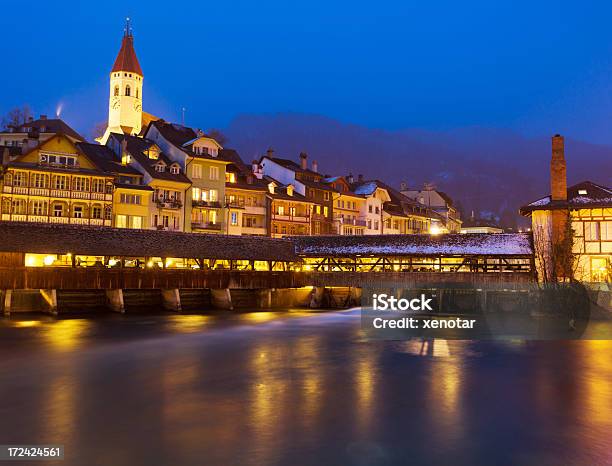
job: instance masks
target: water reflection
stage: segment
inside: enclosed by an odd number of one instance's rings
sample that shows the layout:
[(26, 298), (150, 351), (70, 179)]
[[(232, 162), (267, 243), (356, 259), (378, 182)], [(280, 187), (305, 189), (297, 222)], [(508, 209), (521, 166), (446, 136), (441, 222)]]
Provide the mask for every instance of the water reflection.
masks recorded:
[(97, 464), (198, 465), (204, 464), (277, 465), (428, 464), (558, 464), (559, 457), (568, 465), (609, 464), (612, 441), (612, 341), (539, 342), (479, 342), (438, 340), (385, 342), (363, 340), (358, 318), (346, 313), (310, 314), (259, 313), (217, 316), (183, 315), (114, 318), (98, 320), (0, 321), (0, 399), (0, 418), (18, 420), (0, 423), (0, 439), (62, 441), (74, 452), (63, 462), (67, 465)]

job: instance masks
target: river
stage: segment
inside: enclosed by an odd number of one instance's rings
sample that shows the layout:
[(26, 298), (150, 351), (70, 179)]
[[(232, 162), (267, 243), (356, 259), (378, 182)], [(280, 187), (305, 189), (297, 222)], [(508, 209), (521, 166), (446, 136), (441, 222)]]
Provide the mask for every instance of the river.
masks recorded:
[(65, 444), (65, 461), (39, 464), (136, 466), (141, 465), (318, 465), (596, 465), (612, 464), (612, 341), (367, 341), (361, 331), (358, 311), (338, 312), (259, 312), (230, 315), (186, 315), (108, 316), (93, 319), (22, 317), (0, 320), (0, 444)]

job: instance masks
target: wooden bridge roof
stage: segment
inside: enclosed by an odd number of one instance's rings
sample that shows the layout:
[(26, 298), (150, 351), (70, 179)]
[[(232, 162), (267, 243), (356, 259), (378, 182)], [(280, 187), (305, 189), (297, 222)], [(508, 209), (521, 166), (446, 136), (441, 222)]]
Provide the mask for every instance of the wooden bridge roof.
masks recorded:
[(350, 236), (315, 236), (293, 237), (298, 255), (308, 257), (341, 257), (362, 255), (391, 256), (527, 256), (533, 255), (532, 239), (530, 234), (444, 234), (440, 235), (394, 235)]
[(249, 260), (294, 261), (299, 260), (295, 254), (293, 244), (290, 240), (261, 237), (234, 236), (186, 233), (151, 230), (137, 230), (78, 226), (7, 222), (0, 222), (0, 252), (20, 252), (48, 254), (65, 254), (101, 256), (197, 258)]

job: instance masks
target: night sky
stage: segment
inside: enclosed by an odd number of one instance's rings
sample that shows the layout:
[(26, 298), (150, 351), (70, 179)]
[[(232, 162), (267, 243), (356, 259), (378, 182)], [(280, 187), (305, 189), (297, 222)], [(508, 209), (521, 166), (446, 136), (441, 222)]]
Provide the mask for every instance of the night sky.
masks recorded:
[(612, 145), (612, 33), (609, 26), (612, 4), (587, 2), (511, 1), (443, 1), (349, 2), (312, 0), (300, 3), (284, 1), (244, 2), (50, 2), (26, 8), (18, 2), (3, 3), (3, 71), (0, 75), (1, 88), (0, 113), (27, 102), (36, 113), (55, 114), (60, 107), (64, 119), (88, 136), (94, 124), (106, 120), (109, 72), (119, 47), (126, 15), (132, 17), (136, 50), (145, 74), (144, 109), (169, 120), (180, 121), (181, 107), (187, 107), (186, 123), (197, 127), (227, 127), (237, 115), (291, 112), (323, 115), (347, 123), (389, 130), (412, 128), (435, 131), (476, 126), (512, 130), (531, 138), (561, 132), (575, 139)]

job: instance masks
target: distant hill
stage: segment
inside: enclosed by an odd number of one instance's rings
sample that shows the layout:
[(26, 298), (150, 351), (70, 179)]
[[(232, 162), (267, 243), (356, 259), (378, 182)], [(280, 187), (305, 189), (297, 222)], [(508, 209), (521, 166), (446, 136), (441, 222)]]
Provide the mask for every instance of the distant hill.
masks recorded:
[[(454, 198), (467, 215), (473, 210), (486, 216), (488, 212), (495, 213), (507, 227), (519, 219), (517, 212), (521, 205), (549, 193), (550, 134), (536, 139), (526, 138), (517, 133), (496, 129), (474, 127), (438, 132), (408, 129), (396, 131), (374, 129), (340, 122), (323, 116), (302, 114), (285, 113), (265, 115), (240, 115), (223, 131), (229, 139), (229, 146), (238, 150), (247, 163), (263, 154), (271, 146), (279, 156), (297, 159), (300, 152), (307, 151), (310, 160), (318, 160), (321, 173), (333, 175), (353, 173), (356, 177), (360, 172), (367, 178), (378, 178), (397, 188), (402, 180), (415, 187), (420, 187), (425, 182), (431, 182)], [(566, 139), (566, 157), (568, 161), (568, 180), (570, 184), (585, 180), (589, 180), (606, 185), (612, 185), (612, 148), (574, 140)]]

